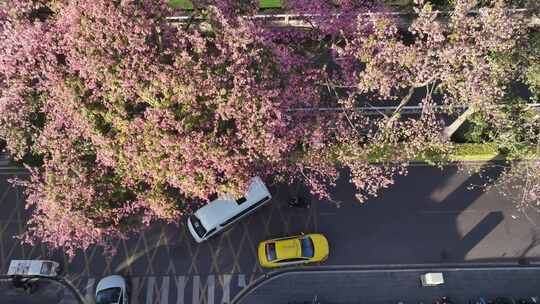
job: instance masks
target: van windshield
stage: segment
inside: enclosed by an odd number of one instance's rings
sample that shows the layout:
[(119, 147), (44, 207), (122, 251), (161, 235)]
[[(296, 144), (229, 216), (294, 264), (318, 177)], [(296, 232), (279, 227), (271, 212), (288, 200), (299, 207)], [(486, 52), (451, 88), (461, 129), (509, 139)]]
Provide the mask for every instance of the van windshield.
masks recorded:
[(203, 226), (199, 219), (194, 215), (192, 215), (189, 219), (195, 231), (200, 238), (201, 238), (206, 234), (206, 230)]

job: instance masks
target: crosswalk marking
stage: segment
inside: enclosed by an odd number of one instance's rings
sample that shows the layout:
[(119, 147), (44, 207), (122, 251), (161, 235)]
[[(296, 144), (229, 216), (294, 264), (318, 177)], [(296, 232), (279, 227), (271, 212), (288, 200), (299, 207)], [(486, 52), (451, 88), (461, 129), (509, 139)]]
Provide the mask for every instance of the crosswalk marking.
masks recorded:
[(94, 298), (95, 284), (95, 278), (89, 278), (83, 291), (82, 292), (85, 296), (85, 301), (88, 303), (93, 303), (92, 299)]
[[(147, 278), (147, 283), (146, 304), (152, 304), (156, 303), (163, 304), (168, 304), (169, 296), (169, 292), (170, 280), (169, 276), (161, 277), (162, 281), (160, 286), (158, 286), (157, 281), (157, 277), (152, 276)], [(158, 295), (157, 302), (155, 297), (156, 293)]]
[(238, 287), (243, 288), (247, 286), (246, 279), (245, 275), (243, 274), (239, 274), (238, 277)]
[[(182, 275), (146, 276), (134, 276), (126, 277), (129, 283), (129, 295), (131, 304), (228, 304), (233, 296), (247, 285), (245, 274), (215, 274), (203, 276), (199, 275), (188, 276)], [(77, 279), (78, 284), (78, 288), (85, 299), (87, 303), (93, 303), (96, 284), (101, 278), (90, 277)]]
[(176, 293), (177, 299), (176, 304), (185, 304), (185, 288), (187, 284), (187, 281), (185, 276), (175, 276), (175, 280), (176, 284), (177, 294)]
[(224, 274), (226, 275), (222, 275), (222, 291), (223, 289), (222, 301), (219, 303), (229, 303), (230, 301), (230, 285), (232, 277), (232, 275), (228, 274)]
[[(195, 275), (197, 276), (193, 276), (193, 295), (192, 293), (193, 304), (207, 303), (211, 304), (215, 303), (215, 297), (214, 299), (215, 291), (215, 275), (208, 275), (207, 277), (206, 284), (202, 285), (200, 275)], [(206, 298), (204, 294), (207, 290)]]
[(160, 296), (161, 301), (158, 303), (167, 304), (168, 304), (169, 296), (170, 277), (166, 276), (168, 277), (163, 277), (162, 281), (161, 292), (161, 298)]

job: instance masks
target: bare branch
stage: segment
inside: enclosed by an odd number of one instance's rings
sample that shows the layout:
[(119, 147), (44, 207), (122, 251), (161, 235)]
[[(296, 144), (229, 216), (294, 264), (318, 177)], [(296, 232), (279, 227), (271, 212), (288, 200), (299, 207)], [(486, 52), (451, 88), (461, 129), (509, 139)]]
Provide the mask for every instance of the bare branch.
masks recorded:
[(410, 101), (413, 94), (416, 88), (417, 87), (411, 87), (408, 92), (408, 93), (402, 100), (395, 110), (393, 114), (393, 116), (396, 116), (409, 101)]

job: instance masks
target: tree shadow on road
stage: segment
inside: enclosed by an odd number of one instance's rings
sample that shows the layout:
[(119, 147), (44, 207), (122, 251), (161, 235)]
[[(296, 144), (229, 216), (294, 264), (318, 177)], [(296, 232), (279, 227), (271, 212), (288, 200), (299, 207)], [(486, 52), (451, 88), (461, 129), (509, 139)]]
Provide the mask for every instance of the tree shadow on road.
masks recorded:
[[(446, 167), (441, 171), (433, 167), (421, 166), (411, 168), (409, 176), (397, 177), (395, 185), (381, 192), (380, 196), (372, 199), (361, 205), (355, 201), (353, 186), (349, 182), (346, 174), (339, 181), (333, 196), (341, 203), (339, 209), (324, 201), (317, 202), (319, 210), (318, 231), (328, 234), (333, 250), (328, 263), (340, 265), (349, 264), (403, 264), (485, 262), (516, 262), (525, 259), (529, 262), (539, 259), (538, 242), (534, 242), (534, 235), (531, 231), (531, 223), (523, 220), (515, 219), (512, 215), (516, 212), (512, 204), (493, 191), (486, 192), (469, 186), (481, 184), (485, 181), (477, 174), (468, 174), (459, 170), (454, 166)], [(488, 163), (482, 170), (495, 180), (502, 172), (502, 166), (492, 166)]]

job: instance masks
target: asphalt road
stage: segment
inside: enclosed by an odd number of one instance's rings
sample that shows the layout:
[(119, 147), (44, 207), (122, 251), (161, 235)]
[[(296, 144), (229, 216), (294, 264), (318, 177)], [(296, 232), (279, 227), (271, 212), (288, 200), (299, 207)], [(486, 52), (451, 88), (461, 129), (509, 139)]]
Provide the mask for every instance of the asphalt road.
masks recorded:
[(4, 304), (80, 304), (75, 295), (70, 287), (60, 282), (49, 279), (33, 279), (31, 291), (20, 288), (16, 288), (15, 289), (12, 278), (2, 277), (0, 279), (0, 302)]
[(4, 171), (0, 177), (0, 273), (6, 273), (10, 259), (35, 258), (51, 258), (63, 263), (69, 279), (90, 299), (98, 280), (105, 275), (117, 273), (127, 276), (130, 281), (132, 303), (177, 303), (228, 303), (242, 288), (265, 272), (257, 263), (256, 245), (265, 239), (307, 232), (323, 232), (330, 241), (331, 253), (324, 265), (402, 265), (432, 263), (516, 263), (524, 258), (533, 263), (540, 260), (540, 218), (532, 214), (529, 219), (516, 212), (513, 205), (494, 191), (486, 193), (467, 189), (470, 184), (479, 182), (477, 177), (459, 171), (454, 167), (446, 167), (443, 171), (433, 167), (418, 166), (411, 168), (409, 176), (398, 178), (395, 186), (382, 192), (380, 196), (362, 204), (357, 203), (352, 187), (345, 178), (337, 184), (332, 202), (313, 200), (310, 209), (292, 209), (285, 205), (290, 195), (296, 191), (282, 186), (271, 187), (274, 198), (271, 203), (224, 233), (199, 246), (191, 239), (184, 226), (164, 225), (157, 224), (145, 233), (117, 243), (118, 254), (113, 257), (105, 256), (99, 247), (77, 255), (72, 261), (67, 261), (62, 253), (57, 251), (52, 253), (42, 246), (22, 246), (11, 237), (24, 229), (25, 217), (21, 192), (8, 186), (7, 180), (14, 172)]
[[(540, 294), (540, 267), (520, 267), (477, 267), (457, 268), (357, 269), (326, 270), (322, 271), (308, 269), (281, 273), (261, 283), (254, 289), (247, 292), (239, 299), (235, 299), (235, 303), (248, 304), (255, 303), (259, 304), (274, 303), (368, 303), (373, 304), (404, 303), (433, 303), (443, 297), (448, 297), (452, 303), (481, 303), (480, 297), (486, 301), (498, 299), (495, 303), (513, 303), (504, 301), (500, 298), (525, 299), (535, 298), (538, 302)], [(444, 283), (436, 286), (422, 286), (420, 276), (429, 272), (437, 272), (442, 274)]]

